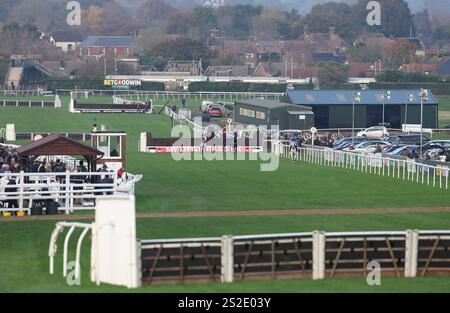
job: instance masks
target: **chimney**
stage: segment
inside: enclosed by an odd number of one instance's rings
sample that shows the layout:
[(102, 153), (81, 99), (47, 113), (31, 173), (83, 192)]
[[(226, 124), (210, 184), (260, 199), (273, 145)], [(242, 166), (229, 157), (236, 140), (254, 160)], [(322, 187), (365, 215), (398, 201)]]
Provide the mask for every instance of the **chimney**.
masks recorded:
[(336, 28), (334, 27), (330, 27), (329, 30), (330, 37), (333, 38), (336, 34)]

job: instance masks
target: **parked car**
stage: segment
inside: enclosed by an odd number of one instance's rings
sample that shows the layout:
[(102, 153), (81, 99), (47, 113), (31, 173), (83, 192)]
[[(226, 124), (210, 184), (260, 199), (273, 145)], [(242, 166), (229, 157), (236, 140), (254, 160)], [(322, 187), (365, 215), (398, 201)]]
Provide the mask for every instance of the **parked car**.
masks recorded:
[(207, 112), (210, 106), (211, 105), (215, 104), (214, 102), (210, 101), (202, 101), (201, 107), (201, 111), (203, 112)]
[(390, 143), (381, 141), (367, 141), (369, 142), (364, 142), (357, 145), (355, 147), (353, 151), (357, 152), (368, 153), (374, 153), (379, 145), (381, 148), (385, 146), (390, 145)]
[[(405, 150), (409, 155), (412, 151), (418, 152), (418, 148), (416, 145), (403, 145), (405, 146), (401, 146), (393, 151), (386, 153), (390, 156), (400, 156), (405, 154)], [(418, 154), (420, 153), (416, 153)]]
[(222, 111), (221, 107), (218, 105), (210, 105), (207, 112), (212, 117), (222, 117), (223, 112)]
[[(420, 145), (421, 143), (420, 137), (421, 135), (419, 134), (417, 135), (401, 135), (395, 140), (394, 140), (393, 144), (397, 144), (414, 145)], [(423, 140), (422, 138), (423, 143), (429, 142), (430, 141), (426, 136), (422, 135)]]
[(446, 156), (450, 153), (450, 141), (446, 142), (447, 141), (431, 141), (422, 146), (422, 149), (424, 156), (434, 160), (438, 159), (445, 160)]
[(226, 108), (224, 104), (222, 103), (215, 102), (211, 101), (203, 101), (201, 106), (201, 110), (202, 112), (206, 112), (210, 110), (212, 108), (219, 108), (222, 112), (225, 111)]
[(385, 146), (383, 149), (383, 154), (389, 154), (391, 152), (395, 151), (397, 149), (402, 147), (404, 145), (392, 145), (388, 146)]
[(444, 149), (449, 150), (450, 150), (450, 140), (434, 140), (430, 141), (426, 144), (431, 144), (438, 145), (442, 146)]
[(386, 128), (381, 126), (373, 126), (375, 127), (371, 127), (359, 132), (357, 135), (359, 137), (364, 137), (376, 139), (385, 137), (389, 136), (389, 134)]
[(368, 138), (366, 137), (347, 137), (349, 138), (344, 138), (334, 143), (333, 148), (336, 148), (345, 143), (352, 143), (352, 138), (355, 145), (359, 143), (368, 141)]
[(381, 138), (381, 140), (385, 141), (386, 142), (392, 143), (399, 137), (397, 136), (389, 136)]
[(352, 143), (353, 142), (343, 142), (343, 143), (333, 149), (339, 150), (343, 150), (348, 148)]

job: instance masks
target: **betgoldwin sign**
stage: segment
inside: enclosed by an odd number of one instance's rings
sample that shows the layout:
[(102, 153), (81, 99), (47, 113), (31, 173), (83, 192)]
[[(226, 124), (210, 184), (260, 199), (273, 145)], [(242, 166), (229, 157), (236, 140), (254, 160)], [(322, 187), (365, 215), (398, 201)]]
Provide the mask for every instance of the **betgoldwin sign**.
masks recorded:
[(142, 85), (142, 81), (137, 79), (105, 79), (104, 82), (104, 86), (108, 86), (113, 88), (116, 89), (129, 89), (132, 87), (141, 87)]

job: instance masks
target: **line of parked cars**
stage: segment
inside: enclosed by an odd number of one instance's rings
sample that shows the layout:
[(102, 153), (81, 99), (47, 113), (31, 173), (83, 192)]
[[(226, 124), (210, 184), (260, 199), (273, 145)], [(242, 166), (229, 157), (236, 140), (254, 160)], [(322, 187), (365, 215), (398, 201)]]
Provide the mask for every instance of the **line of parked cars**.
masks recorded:
[[(337, 150), (350, 151), (365, 153), (381, 153), (388, 156), (405, 156), (411, 158), (420, 158), (421, 146), (421, 134), (390, 136), (386, 128), (382, 127), (372, 127), (363, 131), (359, 132), (357, 137), (344, 138), (334, 143), (333, 148)], [(450, 140), (436, 140), (432, 141), (427, 137), (422, 134), (422, 150), (424, 158), (433, 160), (446, 161), (450, 161)]]

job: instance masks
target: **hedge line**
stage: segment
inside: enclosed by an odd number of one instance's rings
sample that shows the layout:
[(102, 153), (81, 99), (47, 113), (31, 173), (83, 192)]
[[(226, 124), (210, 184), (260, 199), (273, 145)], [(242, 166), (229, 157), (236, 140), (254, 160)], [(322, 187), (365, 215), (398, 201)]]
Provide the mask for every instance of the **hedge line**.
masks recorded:
[[(72, 80), (68, 79), (61, 79), (57, 80), (48, 80), (47, 85), (48, 90), (65, 89), (73, 89), (77, 88), (82, 89), (107, 90), (113, 88), (104, 86), (104, 81), (100, 79), (76, 79)], [(141, 87), (132, 88), (132, 89), (143, 90), (155, 90), (164, 91), (165, 87), (164, 83), (158, 82), (143, 82)]]
[[(286, 91), (287, 87), (286, 83), (275, 84), (263, 83), (255, 83), (233, 82), (209, 82), (193, 82), (189, 84), (188, 90), (191, 92), (198, 92), (202, 91), (207, 92), (273, 92), (282, 93)], [(297, 89), (313, 89), (312, 84), (305, 85), (295, 85), (294, 87)]]

